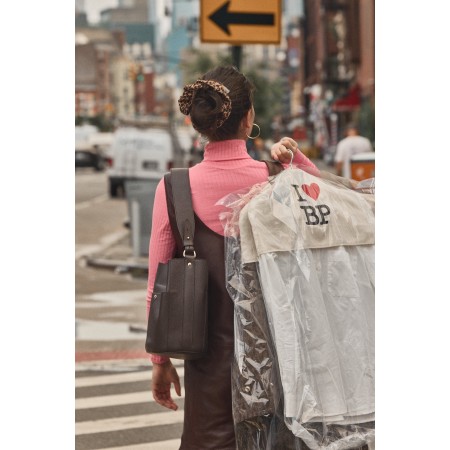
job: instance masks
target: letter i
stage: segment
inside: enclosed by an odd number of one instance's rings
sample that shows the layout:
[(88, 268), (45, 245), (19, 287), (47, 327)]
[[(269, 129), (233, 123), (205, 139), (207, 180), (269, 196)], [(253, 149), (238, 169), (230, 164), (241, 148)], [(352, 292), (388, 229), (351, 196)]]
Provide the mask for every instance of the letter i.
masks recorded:
[(301, 195), (299, 190), (299, 186), (297, 185), (292, 185), (294, 188), (297, 194), (298, 198), (298, 200), (299, 202), (306, 201)]

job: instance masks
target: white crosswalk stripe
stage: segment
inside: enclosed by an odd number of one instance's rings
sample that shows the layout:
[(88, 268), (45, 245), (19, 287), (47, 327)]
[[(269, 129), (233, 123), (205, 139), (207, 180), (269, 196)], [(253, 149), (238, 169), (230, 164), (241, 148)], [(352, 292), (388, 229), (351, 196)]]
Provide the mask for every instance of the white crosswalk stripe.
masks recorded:
[(172, 439), (170, 440), (160, 441), (149, 443), (134, 445), (118, 447), (113, 447), (102, 450), (178, 450), (180, 445), (181, 439)]
[[(83, 377), (75, 380), (75, 387), (83, 387), (99, 385), (113, 384), (126, 382), (152, 380), (152, 373), (149, 369), (149, 371), (143, 371), (128, 373), (113, 374), (109, 375), (88, 377)], [(178, 368), (177, 372), (180, 378), (184, 376), (184, 368)]]
[[(80, 374), (75, 379), (77, 394), (75, 405), (77, 417), (75, 426), (76, 448), (80, 450), (88, 449), (117, 450), (177, 450), (179, 446), (184, 413), (183, 409), (184, 389), (180, 398), (172, 389), (172, 397), (175, 401), (182, 400), (177, 411), (170, 411), (156, 404), (151, 393), (152, 369), (142, 370), (149, 362), (129, 361), (117, 361), (85, 362), (77, 364), (76, 369)], [(184, 369), (181, 362), (174, 362), (182, 385), (184, 374)], [(144, 389), (145, 382), (148, 382), (148, 388)]]
[[(95, 396), (93, 397), (76, 399), (75, 402), (76, 410), (99, 407), (114, 406), (147, 402), (155, 402), (153, 398), (149, 386), (149, 390), (126, 394), (122, 394), (102, 396)], [(173, 399), (184, 398), (184, 393), (182, 389), (181, 397), (179, 397), (172, 388), (171, 393)]]
[(165, 425), (175, 423), (182, 423), (184, 412), (182, 411), (169, 411), (167, 412), (150, 414), (126, 417), (127, 418), (117, 418), (82, 422), (76, 424), (76, 435), (104, 432), (109, 431), (122, 430), (150, 426)]

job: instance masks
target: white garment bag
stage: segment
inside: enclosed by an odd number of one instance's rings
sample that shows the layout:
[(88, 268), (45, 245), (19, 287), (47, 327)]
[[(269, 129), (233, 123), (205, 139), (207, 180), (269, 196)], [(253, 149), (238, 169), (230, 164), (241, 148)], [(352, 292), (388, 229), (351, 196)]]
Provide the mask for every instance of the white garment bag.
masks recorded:
[[(259, 291), (270, 332), (261, 340), (271, 349), (265, 365), (259, 362), (258, 368), (266, 371), (267, 386), (259, 379), (258, 397), (262, 393), (271, 400), (272, 409), (266, 412), (274, 421), (281, 416), (292, 435), (290, 448), (296, 448), (295, 440), (301, 439), (312, 449), (343, 450), (373, 442), (375, 413), (374, 320), (374, 194), (350, 189), (333, 177), (321, 178), (291, 167), (275, 177), (271, 181), (254, 187), (248, 192), (229, 196), (221, 202), (231, 209), (223, 218), (226, 239), (227, 277), (230, 294), (234, 300), (237, 317), (242, 317), (239, 311), (257, 301)], [(246, 321), (235, 321), (236, 357), (240, 374), (248, 374), (248, 367), (255, 371), (254, 356), (249, 359), (248, 337), (251, 333), (254, 342), (262, 327), (255, 327), (256, 321), (247, 315)], [(239, 385), (233, 385), (234, 417), (242, 421), (254, 416), (254, 404), (247, 388), (254, 385), (255, 377), (243, 376), (233, 378)], [(275, 447), (275, 426), (266, 422), (255, 425), (253, 442), (261, 441), (261, 434), (265, 434), (266, 449)], [(247, 286), (257, 286), (258, 290), (250, 291)], [(251, 425), (246, 425), (247, 440)], [(238, 443), (241, 426), (237, 426)], [(245, 392), (247, 401), (241, 401)], [(257, 269), (246, 271), (247, 266)], [(273, 400), (274, 393), (280, 396)]]

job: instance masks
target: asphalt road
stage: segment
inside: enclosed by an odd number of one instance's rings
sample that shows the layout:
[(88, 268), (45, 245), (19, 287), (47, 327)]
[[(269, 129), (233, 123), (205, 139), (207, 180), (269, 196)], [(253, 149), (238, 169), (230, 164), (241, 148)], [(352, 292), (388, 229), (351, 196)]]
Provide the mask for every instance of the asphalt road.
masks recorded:
[(75, 168), (75, 203), (78, 205), (84, 202), (91, 201), (100, 196), (104, 197), (107, 193), (107, 186), (108, 180), (106, 172), (96, 172), (89, 168)]

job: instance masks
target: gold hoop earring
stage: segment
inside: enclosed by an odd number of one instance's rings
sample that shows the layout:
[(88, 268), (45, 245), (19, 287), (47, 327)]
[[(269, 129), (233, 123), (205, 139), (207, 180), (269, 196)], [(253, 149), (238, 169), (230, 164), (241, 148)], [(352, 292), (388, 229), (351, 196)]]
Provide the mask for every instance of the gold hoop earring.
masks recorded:
[(252, 128), (253, 130), (253, 126), (256, 126), (258, 129), (258, 133), (257, 135), (253, 137), (246, 134), (247, 138), (252, 139), (257, 139), (255, 138), (259, 137), (260, 133), (260, 129), (259, 125), (258, 125), (255, 123), (253, 123)]

